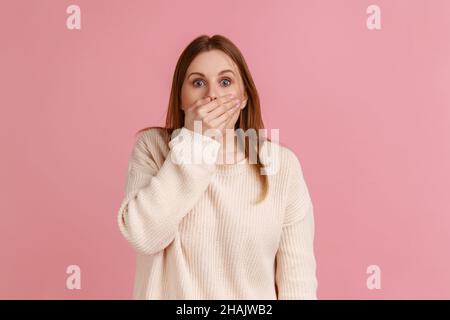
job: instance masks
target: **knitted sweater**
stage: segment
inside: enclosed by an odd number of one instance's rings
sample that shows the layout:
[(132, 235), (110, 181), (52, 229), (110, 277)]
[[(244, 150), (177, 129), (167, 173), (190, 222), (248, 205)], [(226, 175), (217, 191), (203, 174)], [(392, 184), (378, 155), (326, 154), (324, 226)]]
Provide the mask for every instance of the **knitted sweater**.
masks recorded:
[[(133, 299), (317, 299), (316, 262), (313, 249), (314, 235), (313, 205), (304, 179), (300, 163), (294, 152), (280, 144), (265, 140), (260, 150), (278, 150), (278, 170), (266, 174), (269, 179), (269, 192), (264, 201), (254, 205), (263, 189), (259, 169), (246, 158), (236, 164), (219, 164), (215, 163), (220, 146), (219, 142), (207, 136), (196, 133), (183, 127), (177, 134), (171, 136), (163, 129), (151, 128), (141, 133), (134, 145), (129, 162), (125, 193), (118, 212), (118, 224), (120, 232), (136, 252), (136, 266)], [(195, 138), (199, 138), (214, 162), (186, 163), (185, 159), (192, 155)]]

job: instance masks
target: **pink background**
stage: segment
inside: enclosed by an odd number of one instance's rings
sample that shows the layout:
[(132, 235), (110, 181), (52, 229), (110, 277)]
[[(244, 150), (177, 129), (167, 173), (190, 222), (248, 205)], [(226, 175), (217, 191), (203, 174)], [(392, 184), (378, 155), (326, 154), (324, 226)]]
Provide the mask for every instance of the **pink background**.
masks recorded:
[[(246, 58), (260, 94), (266, 128), (280, 128), (280, 141), (299, 155), (315, 207), (316, 227), (316, 251), (320, 299), (371, 299), (450, 298), (450, 40), (450, 0), (331, 1), (124, 1), (68, 1), (56, 0), (24, 1), (2, 1), (0, 13), (0, 88), (2, 162), (1, 167), (0, 298), (49, 299), (126, 299), (131, 297), (134, 278), (134, 252), (118, 232), (117, 213), (124, 192), (127, 164), (136, 131), (146, 126), (164, 124), (172, 74), (179, 54), (190, 41), (200, 34), (223, 34), (235, 42)], [(66, 290), (66, 267), (72, 264), (81, 266), (82, 290)], [(81, 30), (66, 29), (67, 8), (71, 3), (81, 6)], [(381, 7), (381, 30), (368, 30), (366, 9), (371, 3)], [(381, 268), (381, 290), (368, 290), (366, 268), (373, 263)]]

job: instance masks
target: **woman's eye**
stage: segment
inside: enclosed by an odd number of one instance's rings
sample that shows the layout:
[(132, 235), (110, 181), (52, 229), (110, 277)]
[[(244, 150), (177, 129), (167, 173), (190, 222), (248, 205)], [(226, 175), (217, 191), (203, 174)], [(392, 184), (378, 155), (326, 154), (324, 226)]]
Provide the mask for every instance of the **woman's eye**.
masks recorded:
[[(201, 79), (197, 79), (192, 82), (195, 88), (196, 87), (200, 87), (202, 85), (197, 85), (198, 83), (205, 82)], [(231, 85), (231, 80), (229, 79), (223, 79), (222, 78), (221, 83), (225, 83), (224, 86), (228, 86)]]
[(223, 79), (223, 81), (226, 81), (230, 84), (228, 85), (227, 85), (228, 87), (231, 83), (232, 82), (228, 79)]
[(204, 80), (197, 79), (193, 81), (193, 85), (196, 87), (199, 87), (195, 84), (202, 81)]

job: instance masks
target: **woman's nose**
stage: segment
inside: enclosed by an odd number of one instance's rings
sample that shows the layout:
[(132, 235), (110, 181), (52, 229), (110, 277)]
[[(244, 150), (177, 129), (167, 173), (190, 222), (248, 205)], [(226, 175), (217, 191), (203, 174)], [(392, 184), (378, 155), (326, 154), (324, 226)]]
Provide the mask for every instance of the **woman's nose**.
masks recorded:
[(209, 96), (213, 101), (222, 95), (220, 88), (215, 87), (211, 85), (210, 87), (209, 85), (207, 92), (207, 96)]

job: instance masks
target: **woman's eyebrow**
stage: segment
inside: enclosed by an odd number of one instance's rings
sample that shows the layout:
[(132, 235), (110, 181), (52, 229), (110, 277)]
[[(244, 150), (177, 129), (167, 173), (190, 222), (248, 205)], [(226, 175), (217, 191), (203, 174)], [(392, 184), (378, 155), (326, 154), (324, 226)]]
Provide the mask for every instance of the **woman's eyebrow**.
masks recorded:
[[(234, 72), (232, 70), (228, 69), (224, 70), (223, 70), (218, 73), (218, 75), (219, 75), (229, 72), (233, 73), (234, 76)], [(201, 73), (197, 72), (193, 72), (189, 74), (187, 78), (188, 78), (193, 75), (196, 74), (200, 76), (205, 77), (205, 75)]]

